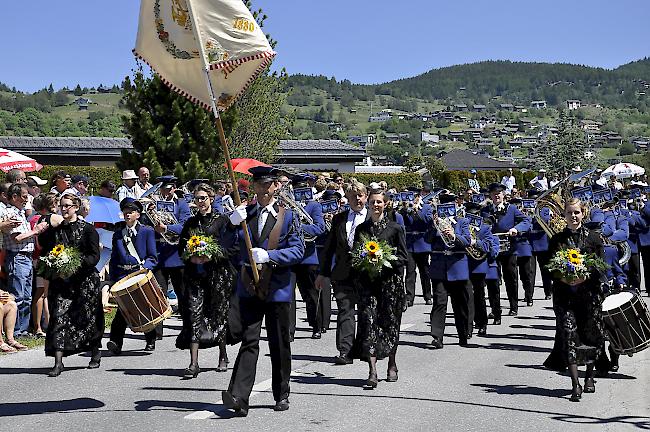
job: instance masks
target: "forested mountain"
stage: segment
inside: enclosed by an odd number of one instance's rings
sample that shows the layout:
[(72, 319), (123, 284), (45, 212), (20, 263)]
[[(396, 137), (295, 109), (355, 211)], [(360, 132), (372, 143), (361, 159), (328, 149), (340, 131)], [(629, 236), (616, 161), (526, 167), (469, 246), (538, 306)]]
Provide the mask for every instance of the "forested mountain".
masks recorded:
[(338, 82), (332, 77), (295, 75), (289, 77), (288, 85), (294, 89), (294, 101), (311, 88), (321, 89), (340, 99), (345, 107), (354, 100), (370, 100), (376, 95), (390, 95), (398, 99), (408, 97), (429, 100), (466, 101), (484, 105), (493, 97), (500, 97), (505, 101), (527, 105), (534, 100), (546, 100), (550, 106), (562, 104), (568, 99), (577, 99), (587, 103), (599, 103), (613, 107), (634, 107), (643, 112), (647, 111), (650, 104), (644, 94), (650, 81), (650, 57), (621, 66), (613, 70), (569, 64), (498, 61), (487, 61), (435, 69), (415, 77), (402, 79), (378, 85), (358, 85), (346, 80)]

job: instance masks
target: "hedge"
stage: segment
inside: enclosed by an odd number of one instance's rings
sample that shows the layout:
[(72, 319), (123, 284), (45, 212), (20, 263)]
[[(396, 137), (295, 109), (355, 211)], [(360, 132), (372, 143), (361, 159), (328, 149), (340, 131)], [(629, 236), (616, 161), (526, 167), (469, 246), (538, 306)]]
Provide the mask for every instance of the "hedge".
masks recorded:
[[(469, 188), (468, 179), (470, 175), (468, 171), (455, 171), (444, 171), (438, 180), (438, 184), (457, 193), (463, 193)], [(489, 171), (477, 171), (477, 179), (481, 188), (486, 187), (491, 183), (501, 181), (502, 177), (508, 174), (508, 170), (496, 171)], [(512, 171), (516, 181), (516, 186), (521, 190), (529, 189), (529, 183), (532, 178), (536, 176), (536, 172), (530, 171), (522, 172), (517, 170)]]
[(116, 167), (76, 166), (68, 166), (48, 165), (43, 167), (40, 171), (36, 172), (27, 173), (27, 175), (36, 175), (45, 180), (48, 180), (48, 185), (41, 188), (42, 191), (49, 190), (52, 186), (50, 181), (53, 174), (57, 171), (62, 170), (71, 175), (85, 175), (89, 177), (89, 193), (94, 195), (98, 191), (101, 183), (105, 180), (113, 180), (118, 187), (122, 184), (121, 173)]
[(422, 186), (422, 176), (417, 173), (357, 173), (343, 174), (345, 180), (353, 177), (362, 183), (368, 185), (372, 182), (376, 182), (385, 181), (389, 187), (394, 187), (398, 190), (402, 190), (407, 187), (412, 186)]

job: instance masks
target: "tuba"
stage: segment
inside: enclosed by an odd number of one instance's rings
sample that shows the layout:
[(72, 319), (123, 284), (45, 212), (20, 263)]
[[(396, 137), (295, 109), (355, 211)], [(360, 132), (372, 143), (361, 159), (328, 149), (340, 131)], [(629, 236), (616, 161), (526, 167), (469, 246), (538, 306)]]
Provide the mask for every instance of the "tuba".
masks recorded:
[[(286, 187), (282, 187), (277, 190), (275, 194), (276, 199), (287, 209), (291, 210), (298, 215), (301, 224), (305, 224), (310, 225), (314, 223), (313, 219), (304, 209), (300, 203), (296, 202), (290, 190)], [(314, 242), (316, 238), (315, 236), (303, 232), (305, 242)]]

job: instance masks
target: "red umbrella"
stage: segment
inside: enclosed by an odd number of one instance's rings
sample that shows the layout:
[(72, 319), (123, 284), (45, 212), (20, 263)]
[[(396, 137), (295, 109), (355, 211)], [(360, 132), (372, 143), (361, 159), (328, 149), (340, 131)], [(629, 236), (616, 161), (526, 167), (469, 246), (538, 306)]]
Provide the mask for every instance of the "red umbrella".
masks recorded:
[(13, 169), (18, 169), (25, 172), (36, 171), (42, 170), (42, 165), (37, 162), (33, 159), (13, 151), (4, 149), (0, 149), (0, 170), (7, 172)]
[[(249, 171), (250, 168), (261, 166), (271, 166), (255, 159), (241, 158), (231, 159), (233, 171), (249, 175), (252, 175)], [(224, 164), (224, 168), (228, 165)]]

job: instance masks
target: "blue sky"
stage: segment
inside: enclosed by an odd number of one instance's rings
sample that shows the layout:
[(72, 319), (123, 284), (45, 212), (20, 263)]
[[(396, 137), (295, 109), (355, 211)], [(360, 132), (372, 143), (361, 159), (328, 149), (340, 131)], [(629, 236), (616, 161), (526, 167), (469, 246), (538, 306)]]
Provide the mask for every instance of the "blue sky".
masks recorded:
[[(454, 1), (428, 0), (346, 0), (255, 0), (254, 5), (263, 8), (269, 17), (264, 29), (278, 41), (276, 67), (285, 67), (289, 73), (322, 74), (361, 83), (377, 83), (417, 75), (433, 68), (492, 59), (521, 61), (564, 62), (611, 68), (650, 55), (650, 37), (646, 31), (650, 6), (646, 0), (591, 1), (575, 0), (511, 1), (458, 0)], [(119, 83), (136, 66), (131, 54), (136, 34), (139, 2), (135, 0), (113, 0), (109, 1), (81, 0), (49, 1), (3, 2), (0, 32), (0, 81), (26, 91), (33, 91), (53, 83), (56, 88), (81, 84), (85, 86)]]

